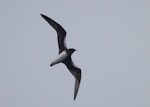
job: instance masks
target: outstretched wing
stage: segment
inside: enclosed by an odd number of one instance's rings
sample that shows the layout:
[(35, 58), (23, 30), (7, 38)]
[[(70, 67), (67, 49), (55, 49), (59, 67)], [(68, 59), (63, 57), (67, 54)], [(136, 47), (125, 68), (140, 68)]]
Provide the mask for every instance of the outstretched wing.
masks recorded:
[(75, 82), (74, 95), (74, 101), (77, 95), (80, 84), (81, 78), (81, 69), (75, 66), (71, 58), (71, 56), (68, 60), (64, 61), (64, 63), (72, 74), (75, 78)]
[(42, 14), (40, 15), (53, 27), (56, 31), (58, 36), (58, 40), (59, 52), (60, 53), (66, 49), (67, 49), (65, 41), (66, 33), (66, 32), (61, 25), (60, 25), (56, 22), (50, 18)]

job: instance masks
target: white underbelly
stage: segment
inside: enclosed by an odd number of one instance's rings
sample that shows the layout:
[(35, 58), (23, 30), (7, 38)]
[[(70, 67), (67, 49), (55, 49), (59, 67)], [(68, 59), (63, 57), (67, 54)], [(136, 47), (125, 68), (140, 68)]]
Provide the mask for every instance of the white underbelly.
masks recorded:
[(66, 51), (62, 51), (64, 52), (61, 52), (51, 64), (52, 65), (54, 65), (65, 60), (67, 57), (68, 56)]

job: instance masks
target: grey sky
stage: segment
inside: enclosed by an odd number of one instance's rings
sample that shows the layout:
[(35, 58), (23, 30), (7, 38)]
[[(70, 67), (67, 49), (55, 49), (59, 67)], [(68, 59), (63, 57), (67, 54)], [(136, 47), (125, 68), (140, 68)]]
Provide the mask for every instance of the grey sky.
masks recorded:
[[(146, 0), (69, 0), (42, 0), (44, 1), (28, 0), (23, 1), (15, 0), (11, 1), (5, 0), (1, 0), (0, 3), (0, 80), (0, 107), (150, 107), (150, 29), (150, 1)], [(75, 103), (73, 100), (74, 82), (74, 78), (63, 64), (59, 64), (53, 67), (48, 66), (58, 53), (57, 39), (57, 35), (55, 31), (40, 15), (40, 13), (45, 14), (59, 23), (66, 29), (67, 33), (66, 43), (68, 47), (77, 49), (77, 52), (74, 53), (72, 57), (76, 65), (82, 69), (82, 79), (79, 91)]]

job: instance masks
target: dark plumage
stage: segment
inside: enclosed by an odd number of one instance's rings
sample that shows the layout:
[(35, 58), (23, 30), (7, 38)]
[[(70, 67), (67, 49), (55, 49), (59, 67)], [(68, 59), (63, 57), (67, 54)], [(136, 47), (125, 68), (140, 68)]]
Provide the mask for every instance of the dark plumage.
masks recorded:
[(69, 50), (66, 46), (65, 40), (66, 36), (66, 32), (61, 25), (60, 25), (56, 22), (50, 18), (42, 14), (41, 15), (56, 31), (58, 36), (58, 40), (59, 54), (57, 58), (49, 65), (52, 66), (58, 63), (60, 63), (60, 62), (65, 64), (68, 69), (75, 78), (75, 82), (74, 95), (74, 101), (77, 95), (80, 84), (81, 78), (81, 69), (75, 66), (71, 58), (72, 53), (75, 51), (76, 51), (76, 50), (72, 48), (70, 49)]

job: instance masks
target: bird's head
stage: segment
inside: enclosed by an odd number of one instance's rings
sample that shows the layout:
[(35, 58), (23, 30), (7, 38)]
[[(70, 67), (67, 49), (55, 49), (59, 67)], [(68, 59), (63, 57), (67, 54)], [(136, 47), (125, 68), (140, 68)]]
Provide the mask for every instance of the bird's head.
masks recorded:
[(72, 48), (67, 50), (69, 51), (68, 52), (71, 54), (75, 52), (76, 51), (78, 50)]

